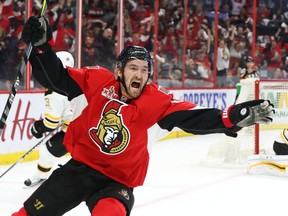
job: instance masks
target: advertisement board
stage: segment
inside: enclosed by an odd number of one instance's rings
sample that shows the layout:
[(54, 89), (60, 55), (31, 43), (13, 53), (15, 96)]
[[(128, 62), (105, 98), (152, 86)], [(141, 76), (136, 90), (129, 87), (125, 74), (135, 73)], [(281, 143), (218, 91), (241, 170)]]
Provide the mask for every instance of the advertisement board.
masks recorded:
[[(11, 163), (21, 156), (39, 142), (40, 140), (33, 137), (30, 131), (31, 126), (35, 120), (42, 118), (42, 114), (45, 110), (44, 93), (38, 92), (39, 93), (33, 92), (29, 93), (17, 93), (7, 119), (5, 127), (0, 138), (0, 165), (9, 162)], [(235, 93), (234, 89), (213, 90), (213, 89), (185, 89), (181, 90), (173, 90), (171, 91), (176, 99), (189, 101), (200, 106), (223, 109), (234, 101)], [(9, 94), (0, 94), (0, 112), (2, 113)]]
[[(41, 119), (43, 111), (45, 110), (44, 95), (43, 93), (17, 93), (8, 116), (4, 129), (0, 138), (0, 154), (11, 153), (22, 151), (26, 151), (36, 144), (39, 140), (35, 139), (32, 135), (30, 131), (31, 126), (35, 120)], [(0, 111), (2, 115), (2, 113), (7, 99), (9, 94), (0, 94)]]

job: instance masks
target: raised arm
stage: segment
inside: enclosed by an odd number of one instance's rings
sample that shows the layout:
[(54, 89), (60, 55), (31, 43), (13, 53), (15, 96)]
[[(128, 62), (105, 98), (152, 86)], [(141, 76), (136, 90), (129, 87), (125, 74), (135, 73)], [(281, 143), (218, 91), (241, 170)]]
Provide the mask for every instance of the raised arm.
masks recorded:
[(80, 88), (76, 83), (69, 75), (66, 68), (63, 67), (62, 63), (54, 51), (51, 46), (53, 40), (51, 27), (45, 17), (37, 18), (33, 16), (26, 21), (22, 34), (22, 38), (25, 43), (32, 43), (34, 47), (29, 59), (32, 66), (32, 73), (33, 75), (41, 85), (58, 93), (68, 96), (69, 100), (83, 93)]

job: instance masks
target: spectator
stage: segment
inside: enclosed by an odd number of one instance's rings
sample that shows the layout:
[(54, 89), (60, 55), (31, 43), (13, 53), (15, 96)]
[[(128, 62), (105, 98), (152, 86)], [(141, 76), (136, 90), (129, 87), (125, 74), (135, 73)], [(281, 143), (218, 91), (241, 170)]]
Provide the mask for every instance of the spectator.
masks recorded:
[(3, 11), (5, 7), (4, 8), (4, 4), (1, 0), (0, 3), (0, 27), (1, 27), (5, 30), (5, 34), (7, 34), (7, 36), (10, 32), (10, 30), (11, 24), (7, 15), (7, 13), (5, 16), (5, 11)]
[[(4, 8), (0, 10), (2, 10), (2, 15), (7, 18), (9, 19), (13, 17), (14, 15), (14, 1), (10, 0), (1, 0), (0, 7)], [(7, 33), (9, 32), (8, 30)]]
[(192, 58), (190, 58), (186, 60), (186, 68), (185, 79), (184, 86), (187, 87), (193, 87), (197, 86), (197, 82), (200, 77), (199, 73), (197, 72), (198, 70), (198, 66), (194, 61)]
[(148, 43), (148, 41), (149, 37), (145, 36), (141, 36), (139, 32), (136, 32), (132, 33), (131, 37), (129, 37), (126, 39), (125, 46), (133, 45), (144, 46)]
[(232, 76), (229, 78), (233, 80), (229, 82), (238, 83), (240, 80), (241, 74), (241, 70), (242, 68), (240, 66), (240, 61), (237, 62), (234, 62), (234, 63), (229, 71), (231, 73), (228, 75)]
[(229, 69), (230, 59), (230, 52), (224, 40), (222, 39), (220, 39), (217, 54), (217, 86), (220, 87), (224, 87), (226, 84), (227, 70)]
[(65, 15), (61, 13), (59, 19), (57, 19), (53, 26), (54, 31), (55, 45), (55, 51), (67, 51), (71, 53), (75, 52), (74, 51), (75, 37), (75, 32), (66, 22)]
[(103, 8), (103, 2), (105, 1), (97, 0), (91, 0), (93, 1), (88, 1), (88, 4), (85, 5), (84, 8), (85, 11), (88, 16), (88, 20), (93, 23), (93, 22), (98, 21), (103, 21), (103, 17), (105, 13), (104, 9)]
[(84, 38), (84, 45), (82, 51), (82, 67), (86, 66), (97, 65), (96, 61), (97, 57), (97, 54), (95, 46), (95, 38), (91, 35), (86, 35)]
[(281, 80), (286, 79), (286, 72), (282, 71), (280, 68), (276, 68), (272, 76), (273, 76), (272, 79), (276, 79)]
[(169, 61), (174, 58), (177, 57), (177, 50), (178, 44), (175, 32), (174, 23), (169, 23), (167, 26), (166, 34), (162, 41), (163, 41), (164, 47), (165, 52), (166, 52), (168, 57), (168, 61)]
[(2, 83), (0, 86), (0, 89), (11, 89), (12, 82), (15, 80), (17, 72), (18, 72), (18, 65), (20, 61), (19, 59), (18, 48), (18, 38), (14, 37), (8, 37), (4, 28), (0, 27), (0, 75), (0, 79)]
[(237, 16), (239, 15), (241, 10), (246, 4), (246, 0), (231, 0), (232, 5), (231, 14), (233, 16)]
[(238, 25), (240, 26), (236, 26), (236, 31), (234, 35), (235, 36), (230, 39), (236, 42), (242, 42), (244, 45), (246, 51), (247, 49), (250, 45), (247, 35), (248, 36), (247, 32), (249, 31), (245, 30), (245, 27), (244, 26)]
[(226, 86), (229, 87), (236, 87), (237, 82), (236, 81), (233, 75), (231, 70), (228, 70), (227, 73), (226, 82)]
[(236, 62), (240, 62), (240, 61), (244, 55), (245, 54), (244, 49), (244, 44), (241, 42), (234, 42), (233, 40), (230, 48), (230, 69), (232, 65)]
[(279, 38), (279, 42), (281, 46), (282, 49), (283, 47), (285, 51), (288, 52), (288, 25), (284, 22), (282, 22), (280, 27), (276, 33), (275, 36), (277, 38)]
[(130, 0), (129, 2), (133, 4), (133, 8), (130, 14), (131, 22), (133, 31), (136, 31), (141, 21), (146, 20), (144, 19), (150, 17), (151, 14), (153, 14), (153, 9), (149, 6), (147, 1), (143, 0), (134, 1)]
[(157, 77), (157, 83), (161, 86), (165, 87), (166, 88), (171, 88), (172, 86), (172, 65), (169, 63), (164, 63), (160, 65), (159, 71)]
[(267, 55), (268, 59), (267, 57), (268, 62), (267, 69), (272, 75), (274, 70), (275, 72), (276, 68), (280, 68), (282, 65), (282, 54), (281, 50), (280, 43), (279, 44), (274, 36), (272, 36), (270, 40), (269, 49)]
[(284, 63), (281, 69), (282, 69), (282, 70), (285, 74), (286, 76), (284, 77), (288, 78), (288, 54), (285, 58)]
[(207, 61), (205, 52), (199, 49), (196, 53), (195, 60), (191, 59), (191, 58), (186, 61), (186, 72), (185, 87), (210, 87), (213, 85), (212, 81), (210, 63), (211, 62)]
[(113, 32), (111, 28), (106, 28), (102, 33), (100, 37), (95, 41), (95, 50), (97, 54), (96, 60), (95, 60), (98, 66), (99, 65), (107, 68), (111, 71), (113, 71), (113, 65), (116, 59), (116, 49), (115, 42), (113, 38)]

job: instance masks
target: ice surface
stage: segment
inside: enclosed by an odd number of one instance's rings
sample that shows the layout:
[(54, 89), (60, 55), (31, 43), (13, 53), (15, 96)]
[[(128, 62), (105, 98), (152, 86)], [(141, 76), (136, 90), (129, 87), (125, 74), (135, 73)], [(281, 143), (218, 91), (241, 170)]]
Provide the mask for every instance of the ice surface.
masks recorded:
[[(258, 175), (247, 175), (245, 168), (230, 169), (206, 167), (200, 165), (200, 162), (207, 153), (209, 145), (217, 140), (218, 135), (206, 135), (202, 136), (186, 137), (167, 140), (157, 142), (152, 149), (151, 156), (150, 166), (145, 184), (135, 189), (135, 203), (131, 216), (214, 216), (267, 216), (276, 215), (278, 216), (287, 215), (287, 199), (288, 189), (287, 185), (288, 181), (287, 177), (268, 176)], [(23, 181), (35, 173), (36, 165), (36, 161), (20, 163), (12, 169), (4, 176), (0, 180), (0, 216), (10, 216), (13, 212), (18, 211), (24, 201), (36, 188), (23, 189)], [(65, 216), (89, 216), (90, 214), (85, 204), (84, 202), (76, 208), (65, 214)], [(57, 162), (62, 164), (70, 158), (66, 155)], [(10, 167), (8, 166), (0, 166), (0, 175)]]

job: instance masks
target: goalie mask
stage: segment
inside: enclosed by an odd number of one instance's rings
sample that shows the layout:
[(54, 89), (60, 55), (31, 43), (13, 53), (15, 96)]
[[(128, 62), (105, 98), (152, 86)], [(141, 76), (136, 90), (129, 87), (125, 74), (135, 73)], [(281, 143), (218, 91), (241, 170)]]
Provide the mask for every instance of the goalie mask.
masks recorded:
[(129, 46), (125, 48), (121, 51), (121, 52), (117, 58), (116, 63), (116, 67), (119, 68), (124, 69), (128, 61), (131, 60), (135, 59), (142, 60), (146, 61), (148, 64), (148, 69), (149, 77), (151, 77), (153, 76), (152, 59), (149, 52), (143, 47), (137, 46)]
[(64, 51), (58, 51), (60, 52), (56, 52), (57, 57), (60, 59), (62, 63), (64, 68), (66, 68), (66, 66), (73, 67), (74, 67), (74, 59), (72, 55), (73, 54), (68, 53), (70, 52)]

